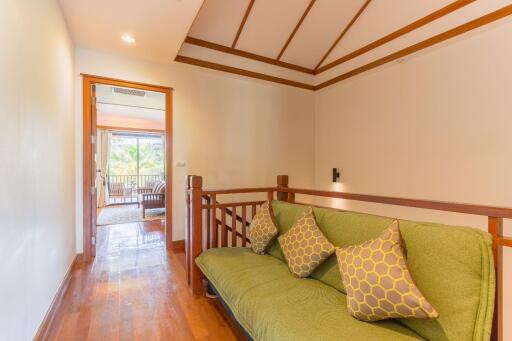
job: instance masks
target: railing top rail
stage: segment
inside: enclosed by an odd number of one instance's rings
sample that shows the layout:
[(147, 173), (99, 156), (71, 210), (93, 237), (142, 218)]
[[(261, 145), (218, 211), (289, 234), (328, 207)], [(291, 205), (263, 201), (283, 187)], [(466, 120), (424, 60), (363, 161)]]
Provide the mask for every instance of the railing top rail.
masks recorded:
[(500, 207), (474, 204), (437, 201), (419, 199), (403, 198), (384, 196), (350, 193), (330, 191), (325, 191), (294, 188), (266, 187), (260, 188), (242, 188), (218, 190), (203, 190), (204, 195), (220, 194), (265, 193), (271, 191), (277, 191), (281, 192), (333, 198), (392, 205), (418, 208), (476, 215), (512, 219), (512, 208), (508, 207)]
[(207, 195), (218, 194), (234, 194), (255, 193), (265, 193), (271, 191), (277, 191), (277, 187), (263, 187), (259, 188), (237, 188), (233, 189), (211, 190), (203, 190), (203, 194)]
[(508, 237), (499, 237), (498, 240), (498, 244), (504, 246), (512, 247), (512, 238)]
[(264, 200), (257, 200), (259, 201), (254, 201), (236, 202), (220, 203), (203, 205), (203, 209), (220, 208), (224, 208), (237, 207), (244, 206), (259, 205), (265, 202)]
[(461, 213), (512, 219), (512, 208), (480, 205), (463, 203), (457, 203), (438, 201), (434, 201), (418, 199), (402, 198), (384, 196), (370, 195), (350, 193), (330, 191), (325, 191), (305, 189), (291, 188), (279, 188), (280, 193), (281, 192), (317, 196), (343, 199), (394, 205), (444, 211)]

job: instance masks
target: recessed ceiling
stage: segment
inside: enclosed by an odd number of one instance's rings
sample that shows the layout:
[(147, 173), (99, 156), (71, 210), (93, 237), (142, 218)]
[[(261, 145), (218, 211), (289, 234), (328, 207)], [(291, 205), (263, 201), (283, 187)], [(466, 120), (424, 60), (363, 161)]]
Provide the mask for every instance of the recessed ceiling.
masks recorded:
[[(80, 47), (88, 48), (152, 61), (169, 63), (174, 59), (194, 19), (204, 0), (153, 0), (149, 1), (131, 0), (59, 0), (62, 9), (75, 44)], [(127, 44), (120, 39), (123, 34), (132, 35), (136, 41), (132, 44)]]
[(97, 84), (96, 87), (96, 98), (98, 103), (106, 103), (116, 105), (135, 107), (159, 110), (165, 111), (165, 94), (160, 92), (144, 91), (138, 90), (135, 94), (130, 94), (134, 89), (115, 87), (108, 85)]
[(321, 0), (206, 0), (177, 56), (177, 61), (315, 90), (353, 76), (482, 26), (509, 16), (512, 12), (511, 0), (349, 0), (343, 1)]

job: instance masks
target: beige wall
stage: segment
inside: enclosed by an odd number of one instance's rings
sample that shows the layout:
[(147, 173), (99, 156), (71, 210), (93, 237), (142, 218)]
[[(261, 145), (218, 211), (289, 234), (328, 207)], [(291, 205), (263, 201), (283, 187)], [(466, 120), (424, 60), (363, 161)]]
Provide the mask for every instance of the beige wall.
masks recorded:
[[(317, 93), (316, 99), (316, 187), (351, 192), (505, 206), (512, 207), (512, 111), (512, 44), (512, 23), (508, 21), (475, 32), (455, 41), (411, 57), (401, 64), (393, 63), (383, 68), (343, 82)], [(486, 228), (486, 219), (454, 214), (437, 214), (423, 210), (394, 208), (385, 206), (334, 202), (338, 206), (392, 216), (470, 225)], [(511, 266), (512, 250), (506, 250), (506, 322), (512, 318)], [(333, 184), (328, 181), (331, 167), (339, 167), (341, 171), (341, 184)], [(506, 326), (506, 339), (512, 339), (512, 327)], [(508, 226), (509, 236), (512, 231)]]
[(82, 249), (82, 164), (81, 160), (82, 140), (82, 90), (80, 72), (173, 87), (173, 125), (173, 144), (174, 165), (178, 161), (186, 161), (186, 167), (173, 167), (173, 240), (184, 239), (185, 204), (184, 191), (187, 174), (205, 175), (205, 187), (248, 186), (273, 185), (277, 174), (289, 174), (294, 184), (311, 187), (314, 181), (313, 157), (314, 153), (314, 94), (309, 91), (249, 79), (178, 63), (156, 64), (102, 53), (84, 49), (76, 49), (76, 92), (77, 208), (77, 250)]
[(55, 1), (8, 0), (0, 2), (0, 40), (2, 44), (0, 58), (0, 177), (2, 181), (0, 199), (0, 258), (2, 262), (0, 273), (0, 340), (30, 340), (35, 334), (75, 255), (74, 149), (73, 64), (73, 47), (67, 32), (66, 26)]

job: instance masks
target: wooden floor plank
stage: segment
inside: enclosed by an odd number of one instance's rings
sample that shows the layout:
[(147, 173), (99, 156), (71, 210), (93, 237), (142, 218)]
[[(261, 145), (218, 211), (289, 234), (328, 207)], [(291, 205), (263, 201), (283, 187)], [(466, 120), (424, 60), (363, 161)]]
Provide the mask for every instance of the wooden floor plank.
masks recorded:
[(226, 340), (240, 340), (240, 335), (212, 300), (202, 297), (195, 297), (191, 295), (186, 283), (185, 258), (183, 253), (167, 253), (165, 246), (164, 222), (158, 220), (146, 222), (102, 226), (98, 228), (97, 258), (91, 263), (80, 263), (73, 270), (69, 288), (65, 295), (63, 303), (57, 312), (55, 322), (50, 333), (50, 340)]

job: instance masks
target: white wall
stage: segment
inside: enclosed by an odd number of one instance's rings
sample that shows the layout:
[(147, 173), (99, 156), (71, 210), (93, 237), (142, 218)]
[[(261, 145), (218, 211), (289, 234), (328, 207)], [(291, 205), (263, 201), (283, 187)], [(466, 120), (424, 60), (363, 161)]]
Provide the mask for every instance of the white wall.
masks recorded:
[(84, 49), (76, 49), (76, 151), (77, 250), (82, 251), (82, 124), (81, 73), (85, 73), (173, 87), (173, 150), (174, 164), (178, 161), (186, 161), (186, 167), (173, 167), (173, 240), (184, 239), (185, 202), (184, 193), (187, 174), (204, 175), (205, 188), (275, 185), (277, 174), (290, 174), (292, 184), (311, 187), (314, 181), (314, 92), (245, 78), (183, 64), (171, 62), (167, 65), (134, 60)]
[[(410, 57), (402, 64), (396, 63), (335, 85), (317, 93), (315, 109), (316, 149), (316, 187), (359, 193), (408, 197), (512, 207), (512, 95), (512, 44), (512, 22), (508, 20), (464, 36), (460, 39)], [(379, 205), (334, 202), (337, 206), (386, 215), (475, 226), (486, 229), (486, 219), (456, 214), (439, 214), (422, 210), (387, 207)], [(506, 249), (505, 280), (505, 307), (507, 314), (504, 321), (509, 321), (512, 315), (511, 268), (512, 250)], [(331, 167), (339, 167), (341, 171), (341, 184), (333, 184), (328, 181)], [(512, 328), (505, 322), (505, 340), (512, 340)], [(508, 235), (512, 230), (507, 225)]]
[(0, 175), (2, 181), (0, 200), (0, 260), (0, 340), (32, 340), (75, 255), (74, 148), (72, 142), (74, 138), (73, 90), (74, 84), (73, 72), (74, 52), (63, 18), (55, 1), (5, 0), (0, 2), (0, 40), (2, 44), (0, 56)]

